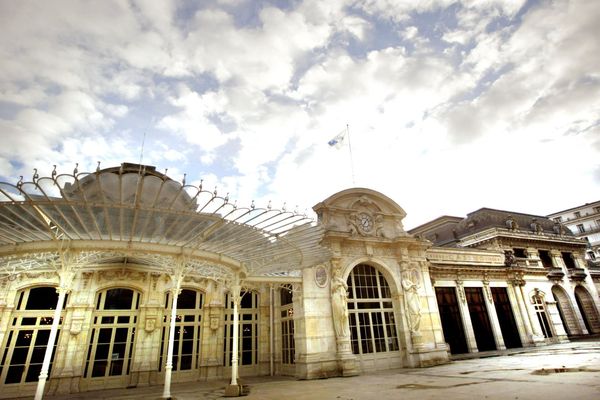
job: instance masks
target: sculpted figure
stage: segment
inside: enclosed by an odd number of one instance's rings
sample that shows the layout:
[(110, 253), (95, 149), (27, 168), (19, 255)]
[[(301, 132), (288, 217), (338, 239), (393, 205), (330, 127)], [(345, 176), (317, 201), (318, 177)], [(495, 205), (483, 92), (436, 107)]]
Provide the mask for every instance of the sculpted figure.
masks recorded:
[(507, 217), (506, 224), (507, 228), (511, 230), (515, 230), (518, 229), (518, 225), (511, 215)]
[(347, 218), (349, 232), (351, 236), (355, 236), (358, 232), (357, 223), (358, 225), (358, 214), (356, 213), (351, 213)]
[(543, 230), (541, 224), (534, 218), (532, 221), (530, 226), (533, 232), (538, 233), (542, 233)]
[[(417, 291), (419, 286), (411, 279), (409, 271), (404, 271), (402, 279), (402, 286), (404, 290), (406, 304), (408, 309), (408, 314), (409, 327), (411, 332), (417, 332), (419, 329), (421, 316), (420, 309), (420, 303), (419, 296)], [(412, 271), (416, 275), (416, 271)]]
[(514, 252), (511, 250), (506, 250), (504, 251), (505, 257), (505, 264), (508, 268), (509, 267), (516, 265), (516, 257), (514, 256)]
[(347, 293), (348, 287), (345, 281), (341, 278), (339, 270), (335, 271), (331, 282), (332, 302), (333, 320), (336, 336), (345, 338), (350, 336), (347, 303)]

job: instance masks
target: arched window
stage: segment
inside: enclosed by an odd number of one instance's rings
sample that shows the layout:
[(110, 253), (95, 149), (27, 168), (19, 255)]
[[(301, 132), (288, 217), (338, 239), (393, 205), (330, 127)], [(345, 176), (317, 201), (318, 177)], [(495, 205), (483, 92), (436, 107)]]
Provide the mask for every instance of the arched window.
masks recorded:
[(124, 288), (113, 288), (98, 293), (96, 301), (96, 309), (93, 316), (92, 327), (88, 349), (84, 377), (89, 378), (116, 377), (129, 375), (133, 350), (133, 344), (140, 300), (140, 294), (130, 289)]
[(349, 290), (348, 305), (352, 349), (354, 354), (361, 354), (394, 351), (399, 350), (390, 288), (385, 278), (378, 270), (371, 266), (359, 263), (351, 272), (347, 280)]
[(295, 352), (294, 329), (294, 322), (293, 318), (294, 314), (293, 307), (293, 298), (292, 285), (286, 285), (280, 289), (280, 314), (281, 318), (282, 354), (282, 364), (295, 364)]
[[(240, 305), (238, 308), (239, 314), (239, 365), (241, 366), (258, 364), (258, 348), (259, 334), (258, 330), (259, 312), (259, 297), (257, 293), (250, 291), (246, 292), (242, 291)], [(233, 302), (229, 293), (227, 293), (225, 301), (226, 307), (225, 313), (224, 362), (223, 366), (231, 366), (231, 349), (233, 341)]]
[[(203, 299), (203, 294), (195, 290), (183, 289), (179, 295), (177, 301), (177, 310), (173, 354), (173, 371), (187, 370), (199, 368), (201, 344), (201, 331)], [(159, 371), (163, 370), (165, 366), (169, 339), (169, 318), (171, 311), (172, 299), (169, 293), (167, 293), (165, 303), (165, 313), (163, 319), (163, 325), (161, 339), (161, 349), (159, 361)]]
[[(10, 323), (10, 329), (6, 336), (5, 342), (2, 348), (0, 370), (0, 383), (5, 384), (18, 384), (37, 381), (40, 373), (53, 321), (53, 311), (56, 307), (58, 296), (55, 287), (37, 287), (20, 291), (17, 295), (17, 304)], [(60, 329), (63, 317), (61, 317), (59, 328), (52, 355), (49, 373), (50, 374), (58, 341), (60, 336)], [(66, 297), (63, 307), (68, 303)]]
[(537, 291), (532, 297), (532, 304), (533, 302), (535, 312), (544, 335), (544, 337), (548, 338), (552, 338), (553, 334), (547, 312), (543, 296)]

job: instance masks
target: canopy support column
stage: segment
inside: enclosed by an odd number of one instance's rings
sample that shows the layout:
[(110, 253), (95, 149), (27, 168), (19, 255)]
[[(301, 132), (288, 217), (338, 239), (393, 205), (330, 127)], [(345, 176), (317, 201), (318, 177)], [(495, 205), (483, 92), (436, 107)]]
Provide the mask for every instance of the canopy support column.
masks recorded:
[(177, 310), (177, 306), (178, 296), (181, 290), (182, 273), (175, 277), (171, 277), (174, 282), (174, 287), (171, 289), (172, 299), (171, 315), (170, 320), (168, 349), (165, 370), (165, 377), (164, 388), (162, 397), (166, 399), (171, 398), (171, 384), (173, 364), (173, 359), (174, 345)]
[(45, 386), (49, 373), (49, 369), (58, 331), (62, 311), (66, 295), (71, 290), (70, 286), (74, 276), (74, 272), (63, 266), (63, 270), (59, 274), (59, 287), (57, 288), (58, 298), (53, 316), (53, 320), (45, 352), (41, 370), (39, 377), (34, 400), (41, 400), (44, 394)]
[(241, 287), (238, 276), (236, 276), (233, 285), (231, 285), (230, 290), (231, 298), (233, 302), (233, 327), (232, 325), (233, 334), (231, 352), (232, 352), (231, 363), (231, 382), (225, 391), (225, 396), (230, 397), (241, 396), (241, 386), (238, 382), (239, 339), (239, 308), (241, 297), (240, 295)]
[(270, 303), (269, 336), (269, 341), (270, 345), (269, 346), (270, 354), (269, 358), (270, 364), (270, 376), (274, 376), (274, 295), (275, 291), (272, 283), (269, 285), (270, 293), (269, 299)]

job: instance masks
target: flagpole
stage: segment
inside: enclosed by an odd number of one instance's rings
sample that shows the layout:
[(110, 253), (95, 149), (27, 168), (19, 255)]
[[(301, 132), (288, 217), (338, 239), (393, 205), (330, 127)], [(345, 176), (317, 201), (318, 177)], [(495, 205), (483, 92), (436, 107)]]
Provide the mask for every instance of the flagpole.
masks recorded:
[(355, 179), (354, 167), (352, 151), (350, 136), (349, 130), (349, 126), (350, 125), (346, 124), (346, 132), (348, 139), (348, 143), (350, 158), (351, 168), (352, 178), (352, 182), (353, 186), (356, 186)]

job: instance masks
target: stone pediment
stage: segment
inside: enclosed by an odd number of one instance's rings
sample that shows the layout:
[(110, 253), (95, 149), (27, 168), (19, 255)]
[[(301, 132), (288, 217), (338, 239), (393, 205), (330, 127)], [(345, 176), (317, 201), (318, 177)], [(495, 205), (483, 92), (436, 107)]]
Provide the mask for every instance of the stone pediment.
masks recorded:
[(399, 205), (385, 195), (370, 189), (362, 188), (353, 188), (336, 193), (313, 207), (320, 221), (327, 231), (346, 234), (350, 236), (373, 237), (392, 239), (407, 235), (403, 227), (402, 220), (407, 214)]

